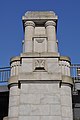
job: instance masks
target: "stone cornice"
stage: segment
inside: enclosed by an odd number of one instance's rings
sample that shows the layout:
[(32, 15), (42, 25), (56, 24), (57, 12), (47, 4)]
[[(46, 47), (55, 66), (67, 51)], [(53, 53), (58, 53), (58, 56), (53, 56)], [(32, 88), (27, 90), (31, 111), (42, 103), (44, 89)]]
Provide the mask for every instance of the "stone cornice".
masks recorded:
[(46, 53), (45, 52), (41, 53), (36, 53), (38, 52), (32, 53), (29, 52), (25, 53), (21, 53), (21, 58), (59, 58), (60, 57), (59, 53), (54, 52), (50, 52)]

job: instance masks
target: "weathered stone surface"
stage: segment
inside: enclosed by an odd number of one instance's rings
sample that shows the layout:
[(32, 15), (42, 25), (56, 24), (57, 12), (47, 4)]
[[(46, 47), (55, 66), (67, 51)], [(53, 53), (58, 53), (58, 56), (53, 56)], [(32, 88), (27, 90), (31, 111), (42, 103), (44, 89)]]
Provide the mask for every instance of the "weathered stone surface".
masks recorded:
[(61, 120), (61, 116), (41, 116), (41, 120)]
[(19, 120), (40, 120), (40, 116), (19, 116)]
[(18, 117), (18, 107), (16, 106), (12, 107), (9, 107), (9, 117)]
[(60, 116), (61, 114), (61, 105), (51, 105), (50, 111), (50, 115), (56, 116)]
[(59, 83), (55, 83), (51, 84), (53, 83), (50, 84), (46, 83), (44, 84), (40, 83), (42, 84), (37, 83), (35, 84), (22, 84), (21, 87), (22, 88), (20, 92), (22, 93), (31, 94), (42, 94), (40, 93), (45, 94), (53, 95), (55, 92), (55, 94), (59, 94), (60, 92)]
[(31, 94), (33, 93), (29, 94), (23, 94), (23, 92), (20, 96), (20, 104), (36, 104), (34, 105), (39, 104), (43, 105), (50, 104), (51, 105), (56, 104), (60, 104), (60, 99), (61, 101), (60, 96), (61, 95), (54, 93), (56, 94), (48, 94), (50, 93), (46, 94), (48, 93), (44, 94), (43, 93), (39, 94), (35, 93)]
[[(31, 19), (35, 20), (37, 19), (38, 20), (46, 20), (44, 19), (49, 20), (51, 19), (52, 21), (52, 19), (57, 20), (58, 18), (53, 11), (46, 11), (48, 12), (44, 11), (35, 11), (31, 12), (33, 11), (29, 11), (24, 14), (26, 15), (22, 17), (22, 20), (27, 20), (25, 19), (29, 20), (33, 20)], [(36, 21), (36, 22), (37, 22), (38, 21)], [(42, 22), (43, 21), (41, 21), (41, 22)]]
[(10, 104), (9, 105), (10, 107), (19, 105), (19, 96), (10, 96), (9, 98)]
[(18, 117), (9, 117), (8, 120), (18, 120)]
[(10, 96), (18, 96), (20, 92), (20, 88), (19, 90), (18, 86), (14, 86), (10, 88)]
[(61, 87), (61, 92), (60, 93), (62, 96), (67, 95), (65, 96), (70, 96), (71, 98), (71, 87), (67, 85), (64, 86), (63, 84)]
[(14, 58), (12, 58), (11, 63), (11, 78), (9, 84), (10, 82), (10, 90), (9, 109), (9, 120), (60, 120), (72, 120), (72, 107), (71, 90), (72, 80), (70, 76), (70, 61), (71, 60), (66, 57), (60, 57), (60, 55), (58, 52), (58, 42), (56, 37), (57, 17), (54, 12), (49, 11), (51, 12), (27, 12), (23, 18), (24, 32), (25, 30), (24, 39), (24, 50), (20, 57)]
[(67, 106), (71, 107), (70, 106), (72, 107), (72, 100), (70, 96), (69, 96), (63, 95), (65, 96), (61, 96), (61, 105)]
[(71, 117), (69, 118), (62, 118), (62, 120), (73, 120)]
[(62, 106), (62, 116), (68, 118), (66, 117), (71, 117), (72, 115), (72, 111), (71, 107)]
[(41, 115), (39, 116), (44, 115), (49, 115), (50, 113), (50, 106), (48, 105), (30, 105), (22, 104), (24, 105), (20, 105), (19, 110), (19, 114), (22, 115)]

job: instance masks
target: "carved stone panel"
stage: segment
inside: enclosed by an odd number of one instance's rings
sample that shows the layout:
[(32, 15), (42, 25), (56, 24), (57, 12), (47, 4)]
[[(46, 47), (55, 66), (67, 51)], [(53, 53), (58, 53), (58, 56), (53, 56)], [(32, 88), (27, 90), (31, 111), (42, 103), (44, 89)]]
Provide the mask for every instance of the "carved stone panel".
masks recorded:
[(45, 70), (45, 60), (41, 59), (37, 59), (37, 61), (36, 59), (34, 64), (35, 70)]
[(47, 52), (47, 39), (45, 38), (41, 38), (37, 37), (39, 38), (34, 38), (33, 41), (33, 52), (39, 52), (37, 53)]

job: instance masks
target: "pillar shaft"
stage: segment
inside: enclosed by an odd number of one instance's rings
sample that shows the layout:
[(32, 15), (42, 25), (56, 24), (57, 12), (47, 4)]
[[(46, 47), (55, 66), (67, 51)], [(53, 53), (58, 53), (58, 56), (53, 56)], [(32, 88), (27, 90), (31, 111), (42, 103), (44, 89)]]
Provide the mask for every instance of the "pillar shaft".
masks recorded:
[(48, 21), (45, 23), (46, 29), (46, 30), (48, 38), (48, 52), (58, 52), (57, 44), (56, 35), (56, 26), (55, 28), (56, 24), (54, 21)]
[(34, 29), (35, 25), (33, 21), (26, 21), (25, 24), (25, 34), (24, 47), (24, 52), (32, 52), (32, 38), (34, 33)]

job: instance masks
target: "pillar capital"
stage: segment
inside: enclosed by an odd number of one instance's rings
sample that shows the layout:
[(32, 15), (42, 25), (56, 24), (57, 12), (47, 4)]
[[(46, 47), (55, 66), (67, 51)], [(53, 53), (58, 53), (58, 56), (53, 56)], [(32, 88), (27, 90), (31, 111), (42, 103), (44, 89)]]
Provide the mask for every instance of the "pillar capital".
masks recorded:
[(24, 24), (25, 28), (27, 26), (31, 26), (35, 27), (35, 23), (32, 21), (25, 21)]
[(50, 26), (56, 26), (56, 22), (54, 21), (48, 21), (45, 23), (45, 27)]

